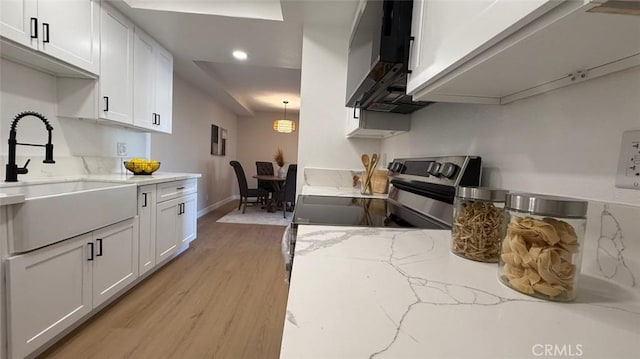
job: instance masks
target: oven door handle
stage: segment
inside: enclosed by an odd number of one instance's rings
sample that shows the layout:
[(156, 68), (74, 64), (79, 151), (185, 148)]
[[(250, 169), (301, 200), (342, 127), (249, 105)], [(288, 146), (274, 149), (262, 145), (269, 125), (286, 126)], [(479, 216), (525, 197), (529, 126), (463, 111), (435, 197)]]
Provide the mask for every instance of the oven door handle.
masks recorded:
[(447, 203), (452, 204), (455, 196), (455, 187), (442, 186), (437, 190), (433, 190), (434, 186), (433, 184), (429, 185), (429, 189), (424, 186), (416, 182), (409, 184), (395, 179), (391, 181), (392, 185), (397, 188), (414, 194), (438, 200)]

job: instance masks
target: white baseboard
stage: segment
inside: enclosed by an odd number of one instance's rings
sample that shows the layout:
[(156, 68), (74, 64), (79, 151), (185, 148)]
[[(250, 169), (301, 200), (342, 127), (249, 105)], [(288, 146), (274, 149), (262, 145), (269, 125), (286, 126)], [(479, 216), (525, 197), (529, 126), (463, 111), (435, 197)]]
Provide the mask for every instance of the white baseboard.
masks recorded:
[(198, 211), (198, 218), (205, 215), (214, 210), (234, 200), (240, 199), (240, 195), (232, 195), (232, 196), (212, 204)]

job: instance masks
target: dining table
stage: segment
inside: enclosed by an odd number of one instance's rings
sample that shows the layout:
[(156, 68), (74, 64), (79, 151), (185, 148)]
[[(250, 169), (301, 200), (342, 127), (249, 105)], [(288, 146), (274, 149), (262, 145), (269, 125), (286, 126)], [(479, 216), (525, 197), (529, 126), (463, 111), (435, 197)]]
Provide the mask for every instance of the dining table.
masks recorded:
[[(254, 175), (252, 177), (258, 180), (270, 182), (273, 188), (276, 193), (282, 191), (282, 186), (286, 178), (274, 175)], [(267, 212), (275, 212), (272, 199), (268, 198), (267, 201)]]

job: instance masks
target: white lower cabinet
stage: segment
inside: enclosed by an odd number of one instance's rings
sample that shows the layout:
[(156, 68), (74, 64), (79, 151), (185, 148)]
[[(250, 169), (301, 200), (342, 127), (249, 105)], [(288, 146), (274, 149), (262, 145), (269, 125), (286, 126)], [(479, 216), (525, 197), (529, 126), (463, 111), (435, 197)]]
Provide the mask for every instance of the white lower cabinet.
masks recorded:
[(9, 257), (4, 262), (6, 298), (7, 358), (22, 358), (32, 355), (78, 321), (90, 315), (153, 269), (187, 247), (197, 234), (197, 179), (189, 179), (142, 186), (138, 187), (138, 205), (137, 216), (49, 246)]
[(8, 335), (8, 353), (10, 358), (21, 358), (31, 353), (50, 340), (110, 298), (137, 278), (138, 272), (137, 227), (135, 217), (90, 233), (67, 240), (51, 246), (8, 258), (7, 263), (7, 309), (9, 334)]
[(196, 238), (197, 216), (197, 194), (192, 194), (181, 198), (182, 210), (178, 217), (179, 228), (178, 232), (179, 236), (178, 246), (182, 246), (186, 245), (194, 239)]
[(89, 243), (92, 243), (92, 234), (86, 234), (40, 250), (9, 258), (7, 265), (7, 279), (8, 358), (22, 358), (35, 350), (81, 318), (92, 310), (92, 263), (90, 259)]
[(156, 263), (159, 263), (176, 252), (178, 248), (178, 243), (177, 239), (178, 235), (177, 221), (179, 210), (178, 199), (163, 202), (158, 204), (156, 213), (157, 219), (156, 246)]
[(156, 185), (147, 185), (139, 187), (138, 192), (138, 206), (139, 228), (139, 273), (142, 275), (152, 269), (156, 263)]
[(134, 219), (104, 228), (93, 233), (93, 245), (95, 253), (95, 258), (93, 262), (93, 305), (96, 307), (103, 303), (135, 280), (138, 276), (138, 243), (137, 238), (138, 228)]
[(197, 220), (197, 196), (195, 193), (159, 203), (158, 202), (157, 209), (156, 257), (156, 262), (159, 263), (196, 238), (197, 232), (196, 228)]

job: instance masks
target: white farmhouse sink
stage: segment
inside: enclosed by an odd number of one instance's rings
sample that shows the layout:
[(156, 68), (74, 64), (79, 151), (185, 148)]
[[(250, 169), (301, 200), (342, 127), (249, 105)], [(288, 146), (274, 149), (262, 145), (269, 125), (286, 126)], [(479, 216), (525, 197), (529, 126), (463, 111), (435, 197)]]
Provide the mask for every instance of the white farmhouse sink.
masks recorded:
[(71, 181), (67, 182), (32, 184), (11, 187), (0, 187), (0, 193), (15, 194), (22, 194), (26, 197), (23, 203), (8, 206), (9, 230), (9, 253), (17, 253), (29, 251), (103, 227), (136, 216), (137, 189), (135, 184), (126, 184), (90, 181)]

